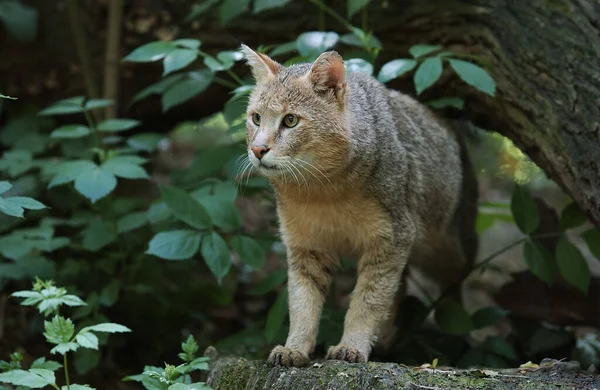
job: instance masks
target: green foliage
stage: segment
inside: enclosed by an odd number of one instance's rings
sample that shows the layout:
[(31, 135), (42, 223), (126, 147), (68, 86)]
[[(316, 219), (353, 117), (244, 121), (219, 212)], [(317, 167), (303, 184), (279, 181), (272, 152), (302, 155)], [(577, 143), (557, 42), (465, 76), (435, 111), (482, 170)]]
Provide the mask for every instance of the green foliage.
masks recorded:
[(516, 186), (511, 202), (511, 210), (517, 225), (523, 234), (529, 234), (534, 232), (538, 228), (539, 222), (539, 215), (536, 203), (526, 188), (520, 186)]
[[(15, 39), (21, 42), (31, 42), (37, 37), (38, 29), (38, 23), (39, 13), (36, 9), (25, 4), (20, 0), (0, 0), (0, 20), (9, 34)], [(0, 95), (3, 98), (10, 98), (3, 95)]]

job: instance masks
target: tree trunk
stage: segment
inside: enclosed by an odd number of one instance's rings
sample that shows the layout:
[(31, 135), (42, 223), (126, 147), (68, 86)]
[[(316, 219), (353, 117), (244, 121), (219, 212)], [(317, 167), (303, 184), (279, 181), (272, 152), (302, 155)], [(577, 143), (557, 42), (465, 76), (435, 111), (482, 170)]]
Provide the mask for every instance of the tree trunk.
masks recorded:
[[(600, 225), (600, 2), (595, 0), (406, 0), (387, 2), (387, 8), (381, 8), (380, 2), (371, 2), (369, 18), (384, 47), (380, 60), (384, 61), (406, 55), (409, 46), (418, 43), (441, 44), (452, 51), (477, 55), (492, 66), (491, 72), (497, 83), (497, 97), (490, 97), (476, 91), (448, 73), (423, 98), (435, 96), (460, 96), (466, 99), (465, 114), (481, 127), (497, 131), (511, 139), (569, 194), (596, 225)], [(247, 13), (226, 28), (220, 26), (214, 13), (202, 16), (195, 24), (182, 23), (195, 1), (131, 0), (125, 11), (122, 55), (136, 46), (160, 36), (194, 37), (203, 40), (203, 50), (210, 52), (235, 48), (242, 42), (255, 46), (261, 43), (278, 43), (292, 40), (302, 31), (315, 30), (318, 17), (314, 6), (307, 1), (295, 1), (284, 8), (255, 15)], [(67, 12), (62, 1), (30, 0), (29, 3), (40, 8), (42, 24), (40, 38), (31, 45), (15, 44), (0, 32), (0, 74), (11, 76), (2, 80), (5, 93), (47, 104), (50, 99), (83, 93), (85, 89), (79, 71), (72, 65), (79, 63), (69, 32)], [(132, 115), (164, 128), (182, 118), (195, 118), (218, 110), (228, 97), (226, 89), (216, 86), (192, 102), (165, 114), (158, 114), (156, 98), (139, 104), (129, 111), (122, 110), (121, 115)], [(81, 7), (93, 65), (98, 73), (102, 71), (105, 28), (106, 1), (86, 0)], [(160, 69), (155, 65), (123, 65), (120, 100), (124, 108), (134, 93), (160, 77)], [(415, 91), (406, 78), (391, 85), (409, 93)], [(330, 4), (344, 15), (346, 0), (330, 0)], [(344, 31), (340, 24), (327, 18), (327, 29)]]
[(532, 370), (509, 369), (503, 370), (459, 370), (440, 367), (435, 369), (427, 368), (413, 368), (391, 363), (376, 363), (372, 362), (360, 364), (335, 361), (320, 362), (305, 368), (272, 367), (261, 361), (250, 361), (243, 359), (225, 359), (217, 362), (206, 383), (216, 390), (251, 390), (266, 389), (289, 390), (307, 389), (316, 390), (341, 390), (436, 389), (533, 389), (547, 390), (562, 389), (600, 389), (600, 376), (578, 371), (578, 363), (569, 362), (545, 361), (540, 368)]

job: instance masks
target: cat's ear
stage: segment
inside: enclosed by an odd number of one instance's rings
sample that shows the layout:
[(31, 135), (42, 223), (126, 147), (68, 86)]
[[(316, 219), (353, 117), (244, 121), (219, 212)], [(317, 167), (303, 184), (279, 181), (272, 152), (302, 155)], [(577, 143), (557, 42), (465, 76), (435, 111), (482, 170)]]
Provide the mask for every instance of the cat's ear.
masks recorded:
[(346, 69), (342, 57), (335, 51), (329, 51), (321, 54), (314, 62), (309, 73), (309, 78), (316, 90), (322, 92), (333, 91), (339, 103), (343, 105), (346, 88)]
[(241, 50), (247, 62), (250, 66), (254, 77), (257, 83), (268, 81), (272, 77), (276, 76), (283, 68), (283, 66), (266, 55), (256, 52), (246, 45), (242, 44), (241, 46)]

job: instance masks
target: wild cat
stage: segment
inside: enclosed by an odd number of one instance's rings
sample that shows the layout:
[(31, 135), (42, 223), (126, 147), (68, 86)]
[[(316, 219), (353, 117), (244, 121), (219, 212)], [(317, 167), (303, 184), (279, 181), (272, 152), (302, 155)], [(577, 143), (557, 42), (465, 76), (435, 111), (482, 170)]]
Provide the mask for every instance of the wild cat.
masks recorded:
[(258, 172), (269, 180), (275, 192), (281, 238), (287, 249), (290, 328), (286, 343), (273, 349), (268, 359), (274, 365), (303, 366), (308, 364), (314, 348), (323, 304), (339, 258), (350, 257), (357, 259), (357, 280), (345, 319), (343, 335), (339, 343), (329, 348), (326, 358), (357, 362), (367, 362), (374, 343), (392, 330), (398, 301), (404, 294), (402, 276), (407, 263), (422, 270), (443, 286), (453, 283), (473, 260), (478, 245), (474, 225), (476, 213), (477, 188), (475, 179), (459, 137), (416, 100), (386, 87), (365, 73), (347, 73), (342, 57), (335, 51), (324, 52), (312, 63), (297, 64), (286, 67), (242, 44), (242, 50), (256, 80), (247, 108), (246, 136), (250, 161)]

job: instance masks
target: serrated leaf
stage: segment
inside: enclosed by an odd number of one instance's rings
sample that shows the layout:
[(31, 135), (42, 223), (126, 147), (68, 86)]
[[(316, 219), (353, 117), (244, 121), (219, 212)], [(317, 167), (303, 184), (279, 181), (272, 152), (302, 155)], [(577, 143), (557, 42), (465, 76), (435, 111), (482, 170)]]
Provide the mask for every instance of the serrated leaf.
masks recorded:
[(347, 0), (347, 10), (348, 18), (350, 19), (358, 12), (368, 4), (370, 0)]
[(164, 93), (161, 100), (164, 112), (193, 98), (208, 88), (214, 79), (213, 73), (208, 70), (199, 70), (201, 71), (189, 72), (188, 77), (178, 81), (169, 86)]
[(50, 135), (51, 138), (64, 139), (74, 139), (83, 137), (87, 136), (91, 134), (91, 130), (87, 126), (75, 124), (68, 125), (62, 126), (54, 130)]
[(175, 217), (193, 227), (200, 229), (206, 229), (212, 227), (212, 221), (204, 206), (197, 201), (189, 194), (185, 191), (179, 188), (171, 186), (160, 186), (161, 198), (167, 205)]
[(283, 288), (278, 297), (269, 311), (266, 322), (265, 331), (265, 336), (268, 342), (272, 342), (283, 325), (285, 319), (288, 312), (288, 297), (287, 288)]
[(164, 259), (171, 260), (185, 260), (190, 258), (200, 249), (201, 234), (192, 230), (175, 230), (173, 231), (161, 232), (155, 235), (150, 242), (146, 253), (151, 254)]
[(101, 170), (108, 173), (121, 178), (130, 179), (145, 179), (150, 178), (145, 170), (145, 169), (140, 166), (126, 156), (116, 156), (104, 162), (101, 166)]
[(495, 325), (501, 321), (507, 315), (507, 311), (499, 307), (495, 306), (481, 308), (472, 315), (472, 319), (475, 329), (478, 329), (490, 326)]
[(59, 315), (55, 315), (51, 321), (44, 321), (44, 326), (45, 330), (44, 335), (49, 343), (55, 344), (68, 343), (72, 337), (74, 333), (74, 326), (72, 321)]
[(75, 340), (79, 345), (80, 347), (97, 350), (99, 347), (99, 342), (98, 337), (89, 331), (85, 331), (87, 332), (81, 332), (76, 336)]
[(582, 237), (586, 242), (591, 253), (595, 256), (598, 261), (600, 261), (600, 230), (596, 228), (591, 228), (593, 229), (588, 230), (582, 234)]
[(103, 121), (98, 124), (97, 129), (104, 132), (116, 132), (125, 131), (137, 127), (142, 123), (140, 121), (131, 119), (120, 119), (108, 119)]
[(434, 84), (438, 80), (442, 74), (443, 69), (442, 66), (442, 60), (438, 57), (432, 57), (424, 60), (417, 69), (414, 76), (414, 82), (417, 95), (419, 95)]
[(419, 58), (440, 50), (444, 47), (440, 45), (414, 45), (409, 48), (409, 54), (415, 58)]
[(55, 371), (63, 367), (62, 365), (57, 362), (49, 360), (48, 362), (44, 357), (43, 357), (37, 359), (33, 362), (32, 363), (30, 368), (44, 369), (52, 371)]
[(571, 202), (562, 210), (560, 218), (560, 226), (563, 231), (580, 226), (587, 222), (587, 218), (582, 212), (577, 204), (573, 202)]
[(201, 253), (205, 262), (211, 271), (216, 277), (219, 283), (221, 283), (222, 279), (228, 272), (231, 266), (231, 255), (226, 243), (222, 237), (217, 232), (212, 232), (209, 234), (205, 235), (202, 241)]
[(171, 42), (161, 41), (155, 41), (143, 45), (139, 47), (132, 51), (132, 52), (122, 59), (122, 61), (137, 62), (152, 62), (157, 61), (163, 58), (172, 51), (176, 49), (175, 45)]
[(297, 50), (302, 56), (309, 57), (317, 56), (328, 49), (334, 46), (339, 41), (339, 35), (334, 32), (324, 32), (315, 31), (311, 32), (306, 32), (299, 35), (296, 41)]
[(555, 272), (555, 267), (551, 253), (543, 246), (535, 242), (527, 241), (523, 247), (523, 256), (526, 264), (533, 275), (544, 282), (549, 286), (553, 284)]
[(472, 63), (466, 61), (454, 59), (448, 59), (449, 63), (452, 68), (464, 82), (485, 93), (491, 96), (495, 96), (496, 86), (495, 82), (488, 72), (481, 67)]
[(256, 14), (263, 12), (270, 9), (283, 7), (284, 6), (288, 4), (291, 0), (255, 0), (254, 5), (253, 12)]
[(373, 65), (364, 59), (356, 58), (345, 61), (346, 68), (348, 73), (359, 72), (365, 73), (372, 76), (374, 70)]
[(576, 246), (569, 242), (567, 238), (561, 238), (558, 243), (556, 249), (556, 257), (558, 268), (562, 277), (570, 284), (586, 295), (587, 294), (591, 278), (589, 267), (584, 257)]
[(395, 59), (383, 65), (377, 77), (380, 82), (385, 83), (401, 76), (409, 72), (415, 68), (417, 64), (417, 61), (410, 59)]
[(53, 354), (56, 353), (63, 355), (70, 351), (76, 351), (79, 347), (78, 343), (72, 342), (69, 342), (65, 343), (61, 343), (52, 348), (50, 352)]
[(198, 51), (189, 49), (176, 49), (168, 54), (164, 59), (163, 64), (164, 69), (163, 76), (165, 76), (171, 73), (184, 68), (196, 60), (198, 56)]
[(74, 186), (77, 191), (87, 198), (93, 203), (106, 196), (112, 192), (116, 188), (117, 180), (115, 176), (101, 167), (97, 167), (83, 174), (78, 175), (75, 179)]
[(511, 199), (511, 211), (515, 221), (522, 233), (527, 234), (533, 233), (537, 228), (539, 224), (539, 215), (537, 205), (527, 189), (521, 186), (516, 186)]
[(241, 260), (256, 270), (260, 269), (265, 264), (265, 252), (258, 242), (251, 238), (246, 236), (238, 236), (240, 235), (231, 237), (230, 242), (231, 247), (239, 256)]
[(120, 333), (131, 332), (131, 329), (123, 325), (118, 324), (114, 323), (102, 323), (96, 325), (88, 326), (82, 329), (81, 332), (86, 331), (91, 331), (109, 333)]
[(118, 231), (120, 233), (125, 233), (139, 228), (143, 226), (148, 223), (148, 216), (147, 212), (143, 211), (144, 212), (138, 212), (129, 214), (119, 219), (117, 223)]
[(96, 390), (96, 389), (91, 387), (88, 385), (70, 384), (70, 386), (63, 386), (62, 385), (61, 390)]
[[(17, 369), (19, 370), (13, 370), (2, 373), (0, 373), (0, 382), (7, 383), (17, 386), (25, 386), (31, 388), (41, 388), (45, 387), (54, 382), (48, 382), (47, 378), (28, 371)], [(50, 370), (49, 372), (53, 374)]]
[(465, 335), (476, 328), (475, 327), (471, 318), (461, 304), (451, 300), (445, 300), (435, 309), (435, 319), (436, 323), (444, 333), (455, 335)]
[(75, 160), (71, 161), (68, 161), (61, 163), (51, 169), (54, 174), (54, 176), (47, 188), (51, 188), (58, 185), (67, 183), (72, 181), (80, 175), (86, 174), (99, 167), (96, 164), (88, 160)]
[(223, 0), (219, 10), (219, 18), (222, 25), (226, 25), (230, 21), (235, 18), (248, 11), (250, 0)]

